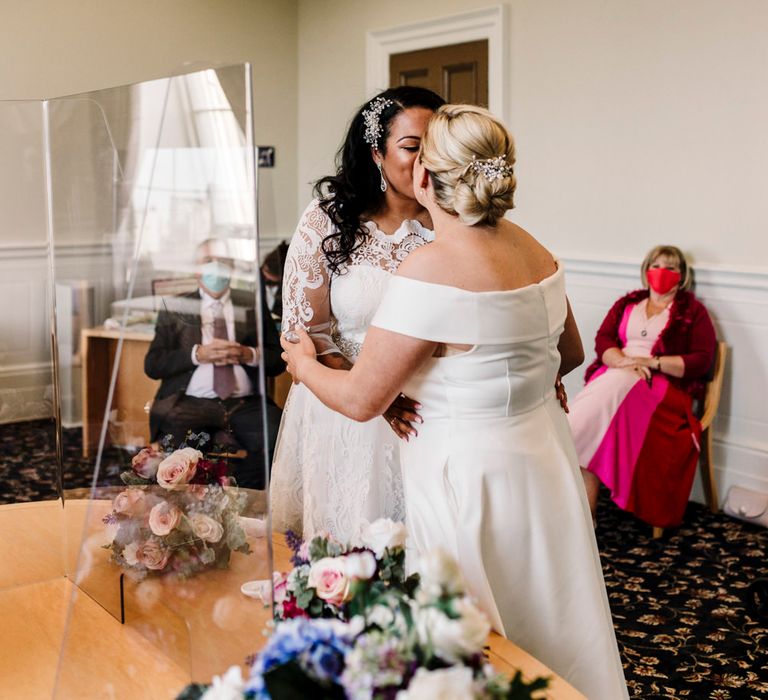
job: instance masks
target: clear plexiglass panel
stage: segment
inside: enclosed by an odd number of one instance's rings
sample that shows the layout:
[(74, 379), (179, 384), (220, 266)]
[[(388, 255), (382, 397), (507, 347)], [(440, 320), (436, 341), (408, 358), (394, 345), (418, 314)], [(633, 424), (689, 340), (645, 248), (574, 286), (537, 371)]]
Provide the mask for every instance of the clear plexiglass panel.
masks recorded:
[(0, 592), (46, 582), (63, 576), (62, 510), (54, 417), (53, 370), (50, 336), (50, 314), (49, 265), (47, 250), (46, 191), (43, 167), (44, 155), (43, 105), (38, 101), (0, 102), (0, 227), (3, 242), (0, 246), (0, 410), (0, 583)]
[[(136, 697), (162, 696), (192, 680), (206, 681), (256, 651), (271, 610), (240, 591), (245, 582), (271, 579), (271, 543), (267, 525), (267, 467), (280, 413), (264, 400), (265, 376), (280, 371), (278, 330), (264, 306), (259, 282), (249, 68), (233, 66), (45, 102), (55, 300), (62, 443), (73, 447), (63, 477), (67, 573), (78, 586), (70, 610), (57, 687), (58, 697), (95, 696), (126, 683)], [(101, 660), (87, 642), (89, 604), (128, 627), (120, 639), (142, 657), (100, 673)]]

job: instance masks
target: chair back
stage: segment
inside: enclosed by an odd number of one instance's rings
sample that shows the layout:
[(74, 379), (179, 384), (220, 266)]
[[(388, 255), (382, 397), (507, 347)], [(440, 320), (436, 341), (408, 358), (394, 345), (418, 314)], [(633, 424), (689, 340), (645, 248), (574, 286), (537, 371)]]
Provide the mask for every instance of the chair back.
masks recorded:
[(717, 412), (721, 396), (727, 350), (727, 344), (720, 340), (717, 345), (712, 376), (705, 386), (705, 394), (703, 404), (703, 411), (700, 419), (702, 430), (706, 430), (710, 427)]

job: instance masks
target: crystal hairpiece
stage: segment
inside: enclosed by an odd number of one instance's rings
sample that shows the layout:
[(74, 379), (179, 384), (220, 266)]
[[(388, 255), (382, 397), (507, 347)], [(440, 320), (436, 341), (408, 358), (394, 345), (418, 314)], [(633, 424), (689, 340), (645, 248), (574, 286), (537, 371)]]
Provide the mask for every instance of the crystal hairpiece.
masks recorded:
[(514, 172), (513, 167), (507, 164), (506, 159), (506, 155), (503, 154), (492, 158), (482, 159), (478, 159), (473, 155), (470, 167), (476, 174), (482, 175), (491, 182), (501, 178), (511, 176)]
[(376, 147), (381, 136), (382, 132), (380, 121), (381, 114), (384, 109), (393, 104), (392, 100), (377, 96), (363, 112), (363, 119), (365, 124), (364, 139), (370, 146)]

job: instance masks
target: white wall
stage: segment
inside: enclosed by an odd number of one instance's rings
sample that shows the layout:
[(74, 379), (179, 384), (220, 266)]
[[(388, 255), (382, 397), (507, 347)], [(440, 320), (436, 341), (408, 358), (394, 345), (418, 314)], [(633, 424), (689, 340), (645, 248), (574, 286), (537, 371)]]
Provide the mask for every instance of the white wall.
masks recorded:
[[(696, 261), (768, 268), (768, 197), (762, 196), (768, 159), (768, 42), (768, 4), (760, 0), (692, 0), (629, 2), (622, 0), (507, 0), (508, 16), (511, 127), (518, 143), (518, 211), (514, 217), (559, 253), (638, 260), (658, 240), (673, 240), (690, 252)], [(347, 0), (299, 0), (299, 169), (300, 203), (308, 198), (307, 182), (327, 172), (353, 110), (365, 99), (365, 32), (493, 5), (489, 0), (392, 0), (382, 3)]]
[[(518, 207), (512, 216), (564, 259), (568, 271), (569, 293), (590, 356), (595, 329), (614, 298), (638, 285), (637, 266), (648, 248), (662, 241), (682, 246), (695, 260), (700, 281), (698, 292), (712, 313), (720, 334), (731, 346), (721, 412), (717, 422), (716, 460), (721, 490), (736, 482), (768, 491), (768, 422), (761, 407), (768, 388), (768, 361), (763, 351), (768, 341), (768, 197), (764, 196), (768, 153), (768, 3), (758, 0), (690, 0), (629, 2), (625, 0), (506, 0), (507, 16), (510, 126), (518, 143)], [(491, 6), (488, 0), (391, 0), (384, 4), (347, 0), (299, 0), (299, 207), (309, 198), (308, 182), (330, 171), (349, 117), (366, 97), (365, 33)], [(582, 385), (579, 375), (568, 381), (572, 393)]]
[(768, 115), (768, 4), (759, 0), (678, 0), (557, 2), (556, 0), (511, 3), (512, 126), (520, 145), (520, 218), (559, 251), (594, 256), (620, 256), (637, 261), (658, 240), (674, 240), (698, 261), (767, 267), (768, 239), (760, 233), (768, 228), (768, 199), (763, 195), (768, 148), (765, 127)]

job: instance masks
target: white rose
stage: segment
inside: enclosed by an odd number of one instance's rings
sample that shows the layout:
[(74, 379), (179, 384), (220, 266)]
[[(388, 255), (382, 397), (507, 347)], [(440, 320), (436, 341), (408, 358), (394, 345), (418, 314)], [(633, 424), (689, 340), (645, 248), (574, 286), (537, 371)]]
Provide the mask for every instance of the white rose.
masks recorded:
[(162, 501), (154, 506), (150, 511), (148, 522), (150, 529), (155, 535), (160, 536), (168, 535), (171, 531), (177, 527), (181, 520), (182, 514), (179, 508), (165, 501)]
[(436, 654), (446, 661), (453, 663), (482, 651), (490, 630), (490, 625), (484, 613), (478, 609), (470, 599), (466, 597), (453, 601), (453, 610), (460, 616), (456, 619), (450, 618), (437, 608), (427, 607), (419, 610), (416, 623), (417, 633), (422, 644), (432, 645)]
[(405, 635), (408, 630), (408, 624), (400, 610), (391, 608), (386, 605), (379, 604), (374, 606), (366, 613), (368, 623), (377, 625), (380, 629), (394, 632), (395, 634)]
[(216, 520), (202, 513), (195, 513), (190, 517), (190, 521), (194, 534), (199, 538), (207, 542), (216, 543), (220, 541), (223, 535), (223, 526)]
[(242, 672), (240, 666), (231, 666), (223, 676), (214, 676), (212, 680), (212, 684), (202, 696), (201, 700), (242, 700), (245, 688), (245, 684), (242, 676)]
[(137, 552), (139, 546), (137, 542), (132, 542), (125, 546), (122, 552), (122, 555), (127, 564), (131, 566), (138, 565)]
[(339, 606), (346, 600), (349, 593), (349, 579), (347, 575), (345, 557), (325, 557), (311, 565), (307, 583), (308, 587), (315, 588), (318, 597), (333, 605)]
[(473, 700), (474, 696), (472, 671), (469, 667), (458, 666), (456, 667), (430, 671), (423, 668), (419, 668), (410, 683), (406, 691), (400, 691), (397, 695), (397, 700)]
[(195, 476), (198, 461), (203, 457), (202, 453), (195, 449), (187, 447), (173, 452), (158, 465), (156, 477), (158, 485), (169, 490), (179, 489), (189, 483)]
[(346, 568), (347, 576), (352, 579), (365, 580), (371, 579), (376, 574), (377, 564), (374, 555), (369, 551), (351, 553), (346, 556)]
[(363, 521), (358, 538), (362, 546), (372, 549), (378, 559), (384, 555), (385, 549), (394, 549), (404, 547), (407, 533), (404, 524), (400, 522), (395, 522), (387, 518), (381, 518), (371, 523)]
[(463, 593), (465, 589), (462, 576), (456, 560), (441, 548), (434, 548), (420, 557), (417, 570), (420, 575), (420, 589), (431, 597), (436, 598), (445, 593), (450, 594)]

